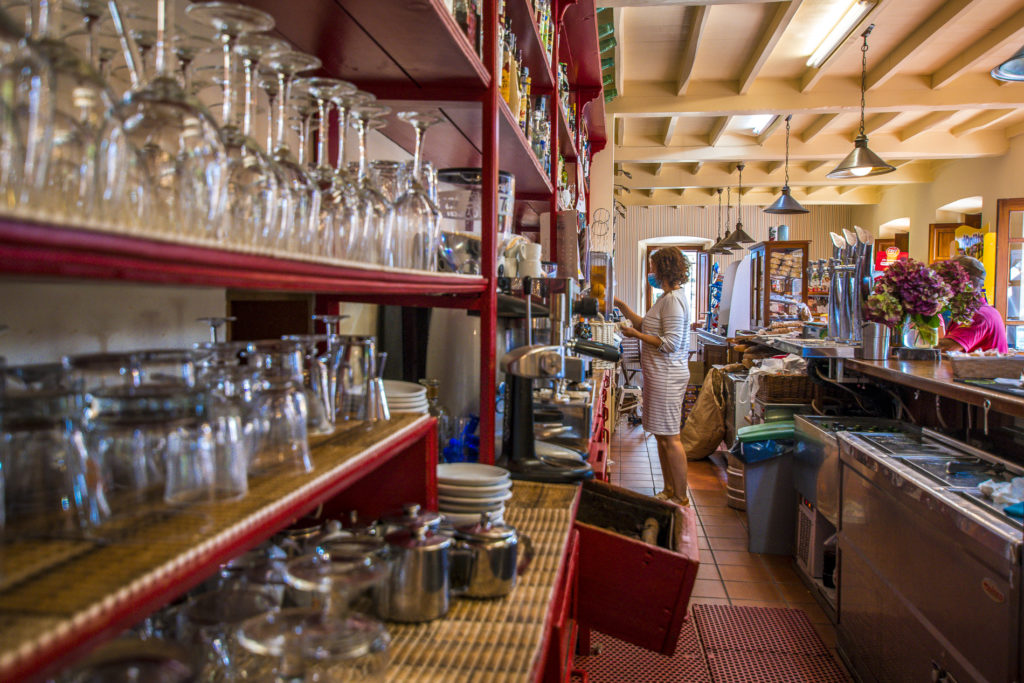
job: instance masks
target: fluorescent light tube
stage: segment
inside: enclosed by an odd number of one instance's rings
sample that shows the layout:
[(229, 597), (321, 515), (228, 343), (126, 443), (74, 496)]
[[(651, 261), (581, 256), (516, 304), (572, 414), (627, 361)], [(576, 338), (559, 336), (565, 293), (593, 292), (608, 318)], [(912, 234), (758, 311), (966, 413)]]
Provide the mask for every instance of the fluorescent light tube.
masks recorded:
[(827, 60), (843, 41), (847, 39), (851, 33), (874, 7), (876, 0), (858, 0), (845, 13), (806, 62), (807, 67), (818, 68)]

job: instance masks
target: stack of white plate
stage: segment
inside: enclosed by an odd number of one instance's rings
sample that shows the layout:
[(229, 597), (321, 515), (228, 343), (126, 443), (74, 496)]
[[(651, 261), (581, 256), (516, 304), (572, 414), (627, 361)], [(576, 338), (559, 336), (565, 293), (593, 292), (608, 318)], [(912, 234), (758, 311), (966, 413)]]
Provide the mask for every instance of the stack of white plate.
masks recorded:
[(479, 520), (482, 512), (496, 513), (496, 521), (503, 521), (505, 502), (511, 498), (511, 479), (508, 471), (499, 467), (475, 463), (453, 463), (437, 465), (439, 511), (453, 525), (471, 524)]
[(428, 402), (426, 396), (426, 388), (418, 384), (409, 382), (390, 380), (383, 380), (384, 390), (390, 412), (397, 412), (428, 413)]

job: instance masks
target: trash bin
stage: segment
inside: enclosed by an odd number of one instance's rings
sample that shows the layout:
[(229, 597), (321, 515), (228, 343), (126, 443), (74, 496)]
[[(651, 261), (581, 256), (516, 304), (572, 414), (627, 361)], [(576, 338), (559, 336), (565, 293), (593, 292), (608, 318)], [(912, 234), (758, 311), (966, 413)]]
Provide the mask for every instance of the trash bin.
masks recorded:
[(793, 422), (776, 422), (738, 430), (740, 445), (736, 457), (744, 463), (744, 487), (748, 526), (748, 548), (750, 552), (793, 555), (797, 494), (793, 482)]

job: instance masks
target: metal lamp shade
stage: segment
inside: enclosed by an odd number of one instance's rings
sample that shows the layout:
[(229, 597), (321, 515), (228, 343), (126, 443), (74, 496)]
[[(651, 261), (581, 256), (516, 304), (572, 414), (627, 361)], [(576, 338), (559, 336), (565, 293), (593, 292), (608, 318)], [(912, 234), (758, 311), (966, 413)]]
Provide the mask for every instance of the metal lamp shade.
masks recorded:
[(999, 80), (1008, 81), (1024, 81), (1024, 47), (1022, 47), (1008, 60), (999, 65), (990, 72), (992, 77)]
[(736, 229), (724, 238), (722, 242), (731, 247), (739, 247), (743, 244), (748, 244), (756, 242), (743, 230), (742, 223), (737, 223)]
[(867, 136), (860, 135), (856, 138), (854, 149), (837, 167), (827, 174), (828, 179), (852, 179), (883, 174), (895, 171), (895, 167), (886, 162), (868, 148), (867, 143)]
[(791, 188), (787, 185), (782, 188), (780, 197), (774, 202), (763, 210), (765, 213), (774, 214), (805, 214), (810, 212), (804, 207), (796, 200), (791, 195)]

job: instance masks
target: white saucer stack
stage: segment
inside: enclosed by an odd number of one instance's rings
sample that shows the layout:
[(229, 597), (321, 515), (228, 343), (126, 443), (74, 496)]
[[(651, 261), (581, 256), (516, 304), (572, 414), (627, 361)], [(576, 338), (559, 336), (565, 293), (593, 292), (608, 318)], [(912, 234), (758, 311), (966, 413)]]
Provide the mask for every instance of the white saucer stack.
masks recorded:
[(428, 413), (428, 402), (426, 396), (426, 387), (414, 383), (394, 380), (383, 380), (385, 394), (388, 404), (388, 408), (392, 412)]
[(499, 467), (475, 463), (452, 463), (437, 465), (439, 512), (453, 525), (471, 524), (479, 520), (482, 512), (498, 513), (496, 521), (502, 522), (506, 501), (510, 499), (512, 482), (508, 471)]

